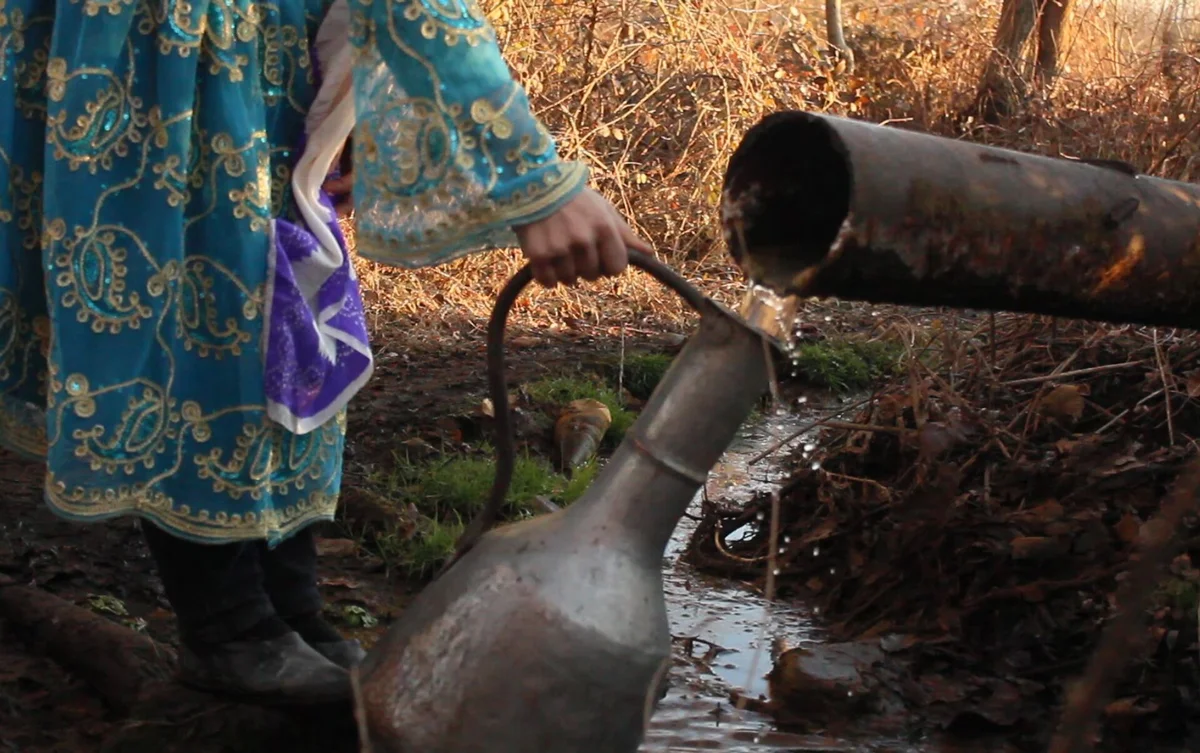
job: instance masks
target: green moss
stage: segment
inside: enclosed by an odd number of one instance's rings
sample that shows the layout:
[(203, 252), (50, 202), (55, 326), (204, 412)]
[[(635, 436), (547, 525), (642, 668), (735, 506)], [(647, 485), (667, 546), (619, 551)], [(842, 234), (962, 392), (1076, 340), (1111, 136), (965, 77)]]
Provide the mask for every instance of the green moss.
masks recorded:
[(875, 381), (896, 372), (904, 351), (900, 344), (892, 341), (827, 340), (820, 342), (801, 345), (795, 353), (794, 364), (799, 375), (812, 385), (840, 392), (852, 392), (870, 387)]
[[(421, 463), (401, 461), (390, 475), (380, 480), (388, 498), (395, 501), (398, 510), (411, 502), (421, 516), (416, 529), (391, 527), (385, 531), (373, 531), (365, 545), (385, 561), (387, 566), (413, 578), (424, 578), (433, 574), (454, 552), (456, 543), (466, 525), (482, 508), (490, 492), (495, 472), (494, 460), (489, 453), (483, 456), (442, 458)], [(562, 505), (569, 505), (578, 499), (594, 479), (598, 466), (594, 460), (575, 471), (571, 479), (554, 472), (545, 460), (520, 455), (516, 460), (503, 518), (510, 520), (531, 516), (534, 511), (534, 498), (543, 496)]]
[[(495, 475), (495, 460), (491, 457), (454, 457), (433, 459), (421, 464), (398, 464), (391, 486), (394, 492), (414, 503), (422, 513), (440, 519), (452, 512), (462, 518), (470, 518), (480, 511), (489, 496)], [(522, 454), (515, 459), (513, 476), (506, 499), (508, 513), (519, 513), (528, 510), (533, 499), (540, 495), (552, 495), (563, 481), (553, 470), (548, 462)]]
[(628, 355), (625, 361), (623, 382), (626, 389), (635, 397), (642, 400), (648, 399), (674, 361), (674, 357), (661, 353), (639, 353)]
[(375, 535), (374, 548), (389, 568), (397, 569), (408, 577), (423, 578), (431, 576), (454, 553), (456, 543), (465, 526), (461, 521), (445, 522), (426, 517), (418, 530), (410, 536), (403, 536), (394, 531)]

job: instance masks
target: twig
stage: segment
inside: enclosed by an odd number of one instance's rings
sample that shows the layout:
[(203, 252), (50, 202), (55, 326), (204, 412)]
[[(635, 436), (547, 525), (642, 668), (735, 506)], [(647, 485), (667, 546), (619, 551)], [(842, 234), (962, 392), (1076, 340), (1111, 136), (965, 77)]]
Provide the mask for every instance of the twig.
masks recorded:
[(989, 312), (989, 328), (990, 332), (989, 339), (989, 344), (990, 356), (988, 365), (993, 375), (995, 374), (995, 370), (997, 357), (997, 349), (996, 318), (994, 312)]
[(863, 477), (844, 474), (826, 470), (825, 473), (828, 478), (835, 480), (840, 480), (853, 483), (857, 482), (867, 486), (871, 486), (879, 490), (884, 493), (886, 497), (891, 497), (893, 491), (885, 485), (872, 479)]
[(1163, 385), (1169, 446), (1175, 446), (1175, 435), (1171, 401), (1171, 384), (1169, 379), (1165, 356), (1159, 341), (1158, 328), (1152, 329), (1154, 349), (1160, 376)]
[(1053, 380), (1118, 370), (1144, 364), (1144, 359), (1116, 364), (1103, 365), (1075, 370), (1019, 379), (1004, 382), (1000, 384), (1007, 387), (1036, 384)]
[(1143, 405), (1164, 392), (1164, 389), (1158, 389), (1142, 398), (1131, 408), (1123, 411), (1093, 433), (1097, 435), (1101, 434), (1114, 425), (1135, 409)]
[(620, 331), (620, 358), (618, 374), (618, 389), (617, 394), (619, 399), (624, 393), (624, 388), (623, 384), (625, 368), (625, 359), (626, 355), (625, 344), (625, 325), (622, 323)]
[(771, 493), (771, 515), (768, 541), (767, 570), (765, 589), (764, 615), (759, 627), (757, 642), (758, 649), (751, 658), (748, 673), (747, 687), (748, 689), (757, 673), (758, 662), (765, 641), (766, 629), (771, 617), (771, 603), (775, 597), (775, 585), (778, 566), (781, 495), (778, 489)]
[(825, 425), (830, 428), (839, 429), (850, 431), (860, 431), (886, 433), (902, 436), (915, 433), (915, 430), (902, 427), (883, 426), (831, 420), (826, 422)]
[(1193, 119), (1193, 122), (1167, 147), (1162, 152), (1155, 160), (1147, 170), (1145, 174), (1154, 175), (1200, 125), (1200, 120)]
[(749, 460), (747, 465), (754, 465), (773, 454), (804, 434), (819, 426), (824, 425), (836, 417), (869, 404), (875, 398), (872, 396), (858, 402), (835, 411), (817, 420), (810, 422)]
[(1048, 580), (1032, 582), (1021, 586), (995, 588), (974, 598), (969, 599), (962, 605), (965, 610), (974, 610), (986, 605), (999, 601), (1016, 600), (1024, 600), (1028, 592), (1034, 587), (1046, 594), (1067, 589), (1075, 589), (1092, 584), (1115, 575), (1120, 571), (1120, 566), (1112, 566), (1076, 578), (1052, 581)]
[(771, 515), (769, 533), (768, 569), (765, 587), (765, 596), (768, 601), (773, 601), (775, 597), (775, 591), (777, 572), (777, 562), (779, 551), (778, 543), (780, 526), (780, 492), (776, 490), (771, 493)]
[(1178, 478), (1170, 496), (1156, 516), (1142, 529), (1149, 533), (1142, 545), (1141, 558), (1133, 567), (1119, 590), (1117, 603), (1121, 605), (1121, 610), (1102, 635), (1100, 643), (1080, 681), (1076, 683), (1069, 696), (1059, 730), (1051, 744), (1049, 753), (1089, 753), (1094, 747), (1096, 717), (1130, 655), (1130, 648), (1135, 632), (1153, 594), (1159, 568), (1168, 562), (1174, 549), (1171, 545), (1184, 517), (1194, 508), (1200, 480), (1200, 458), (1195, 458)]

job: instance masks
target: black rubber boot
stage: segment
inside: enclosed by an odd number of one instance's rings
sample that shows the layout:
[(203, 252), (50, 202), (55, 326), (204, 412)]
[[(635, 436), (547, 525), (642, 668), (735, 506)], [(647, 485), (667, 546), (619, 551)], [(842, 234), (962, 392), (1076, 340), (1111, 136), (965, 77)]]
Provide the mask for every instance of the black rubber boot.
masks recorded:
[(274, 705), (321, 704), (349, 701), (352, 695), (348, 672), (311, 647), (293, 630), (277, 638), (261, 640), (225, 642), (199, 654), (186, 645), (181, 649), (179, 659), (179, 679), (181, 683), (197, 689), (254, 702)]
[(347, 670), (351, 669), (361, 663), (367, 654), (358, 640), (350, 639), (343, 639), (338, 641), (328, 642), (314, 642), (309, 644), (319, 653), (333, 663)]
[(272, 548), (260, 543), (259, 559), (264, 575), (265, 589), (277, 614), (311, 646), (330, 661), (348, 670), (363, 659), (366, 653), (357, 640), (347, 640), (321, 616), (322, 602), (317, 583), (317, 558), (316, 543), (310, 526), (298, 531)]
[(179, 681), (191, 687), (252, 702), (275, 704), (320, 704), (350, 699), (349, 673), (307, 644), (288, 624), (278, 617), (263, 585), (258, 543), (200, 544), (176, 537), (149, 523), (143, 523), (143, 531), (169, 600), (177, 616), (180, 630)]

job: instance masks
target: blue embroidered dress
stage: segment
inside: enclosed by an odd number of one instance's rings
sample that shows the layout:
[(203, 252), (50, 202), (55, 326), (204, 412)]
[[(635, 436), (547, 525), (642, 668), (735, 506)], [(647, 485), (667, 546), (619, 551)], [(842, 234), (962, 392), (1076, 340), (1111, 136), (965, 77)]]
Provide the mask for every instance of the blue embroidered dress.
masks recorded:
[(473, 0), (0, 0), (0, 444), (46, 461), (46, 501), (59, 514), (81, 521), (140, 515), (187, 539), (215, 542), (263, 538), (273, 545), (307, 523), (332, 517), (341, 479), (346, 404), (369, 377), (373, 365), (357, 282), (328, 197), (319, 188), (353, 132), (357, 252), (377, 261), (410, 268), (438, 264), (469, 253), (512, 244), (511, 226), (545, 216), (573, 197), (588, 179), (585, 166), (562, 161), (500, 55), (492, 29)]

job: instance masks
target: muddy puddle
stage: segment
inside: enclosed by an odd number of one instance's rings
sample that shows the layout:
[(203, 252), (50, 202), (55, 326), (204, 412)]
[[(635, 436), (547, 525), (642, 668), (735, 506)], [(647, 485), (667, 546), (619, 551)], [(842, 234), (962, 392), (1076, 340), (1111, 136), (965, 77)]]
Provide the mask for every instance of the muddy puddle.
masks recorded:
[[(770, 717), (734, 708), (729, 701), (731, 690), (753, 697), (769, 695), (765, 675), (771, 670), (771, 643), (781, 639), (790, 647), (821, 641), (811, 615), (796, 606), (769, 602), (757, 590), (694, 573), (681, 557), (697, 522), (686, 516), (678, 527), (666, 552), (665, 581), (669, 617), (678, 657), (671, 675), (671, 687), (650, 724), (642, 751), (654, 753), (721, 750), (735, 753), (843, 751), (857, 753), (926, 753), (930, 751), (896, 741), (881, 740), (849, 742), (817, 734), (794, 734), (776, 730)], [(776, 488), (785, 474), (777, 464), (789, 451), (814, 440), (812, 434), (798, 436), (775, 455), (753, 464), (752, 459), (810, 423), (822, 412), (803, 403), (793, 414), (758, 417), (746, 423), (735, 442), (712, 473), (705, 491), (711, 499), (741, 502)], [(701, 495), (692, 504), (691, 514), (699, 514)]]

